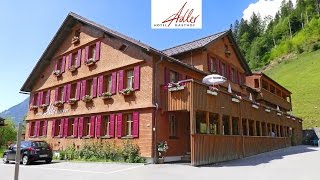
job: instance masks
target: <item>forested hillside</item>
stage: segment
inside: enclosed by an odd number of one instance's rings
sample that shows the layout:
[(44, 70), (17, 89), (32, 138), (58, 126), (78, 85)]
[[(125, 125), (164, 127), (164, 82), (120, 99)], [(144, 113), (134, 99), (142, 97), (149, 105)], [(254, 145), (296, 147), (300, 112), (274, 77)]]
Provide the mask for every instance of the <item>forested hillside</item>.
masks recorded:
[(295, 8), (290, 0), (288, 1), (283, 1), (280, 9), (274, 18), (268, 17), (261, 19), (260, 14), (252, 14), (250, 20), (245, 20), (243, 19), (235, 21), (231, 28), (243, 54), (252, 69), (260, 69), (266, 66), (273, 60), (279, 58), (285, 58), (289, 54), (300, 54), (304, 52), (314, 51), (320, 49), (320, 27), (319, 10), (320, 0), (298, 0)]

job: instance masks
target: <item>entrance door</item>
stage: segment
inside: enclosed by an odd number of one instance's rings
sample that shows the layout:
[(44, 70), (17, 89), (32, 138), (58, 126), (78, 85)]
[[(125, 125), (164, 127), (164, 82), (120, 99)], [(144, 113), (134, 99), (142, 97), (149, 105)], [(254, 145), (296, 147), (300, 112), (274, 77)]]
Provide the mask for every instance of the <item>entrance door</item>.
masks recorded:
[(185, 153), (187, 153), (191, 152), (191, 142), (190, 127), (190, 123), (189, 118), (187, 118), (184, 123), (185, 125), (184, 130), (185, 146)]

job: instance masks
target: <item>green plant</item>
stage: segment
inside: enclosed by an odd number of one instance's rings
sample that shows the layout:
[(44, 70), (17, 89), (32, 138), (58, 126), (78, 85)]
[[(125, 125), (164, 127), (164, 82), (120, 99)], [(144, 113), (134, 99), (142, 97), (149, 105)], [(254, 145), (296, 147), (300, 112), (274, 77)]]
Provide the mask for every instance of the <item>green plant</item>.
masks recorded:
[(132, 93), (133, 91), (134, 93), (134, 89), (132, 88), (125, 88), (127, 89), (123, 89), (121, 92), (121, 94), (126, 95), (128, 95)]
[(125, 162), (133, 163), (142, 162), (144, 161), (144, 159), (140, 157), (140, 148), (136, 144), (132, 144), (129, 140), (123, 142), (122, 153), (121, 153), (123, 158)]

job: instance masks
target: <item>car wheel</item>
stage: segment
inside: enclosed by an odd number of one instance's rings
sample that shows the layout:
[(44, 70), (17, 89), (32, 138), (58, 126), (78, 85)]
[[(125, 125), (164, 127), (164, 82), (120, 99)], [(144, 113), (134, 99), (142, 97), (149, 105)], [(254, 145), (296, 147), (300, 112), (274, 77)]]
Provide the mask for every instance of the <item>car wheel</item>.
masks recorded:
[(52, 159), (47, 159), (44, 161), (48, 164), (50, 164), (52, 161)]
[(22, 160), (22, 164), (25, 165), (29, 165), (30, 162), (29, 159), (27, 155), (26, 155), (24, 156), (23, 156)]
[(7, 155), (4, 155), (3, 158), (3, 163), (5, 164), (9, 163)]

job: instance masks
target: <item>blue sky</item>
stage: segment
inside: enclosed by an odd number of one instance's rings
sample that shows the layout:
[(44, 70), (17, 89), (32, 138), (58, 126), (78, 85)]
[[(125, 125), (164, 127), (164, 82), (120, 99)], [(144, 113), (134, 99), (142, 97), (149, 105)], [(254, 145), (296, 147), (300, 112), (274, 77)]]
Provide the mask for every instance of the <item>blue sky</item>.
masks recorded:
[[(202, 30), (154, 30), (150, 28), (151, 17), (150, 0), (106, 0), (102, 1), (88, 0), (79, 0), (75, 1), (57, 0), (52, 1), (36, 0), (23, 1), (13, 0), (0, 1), (0, 20), (1, 24), (0, 33), (0, 54), (1, 72), (0, 80), (1, 84), (0, 95), (0, 112), (24, 100), (28, 95), (19, 94), (19, 90), (61, 24), (69, 12), (72, 11), (80, 15), (148, 44), (157, 49), (162, 49), (208, 35), (217, 32), (225, 30), (229, 28), (231, 23), (243, 16), (243, 11), (252, 3), (257, 2), (257, 0), (203, 0), (202, 5)], [(171, 0), (174, 1), (183, 1), (181, 0)]]

